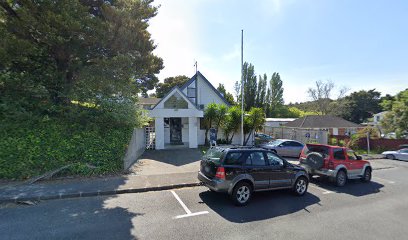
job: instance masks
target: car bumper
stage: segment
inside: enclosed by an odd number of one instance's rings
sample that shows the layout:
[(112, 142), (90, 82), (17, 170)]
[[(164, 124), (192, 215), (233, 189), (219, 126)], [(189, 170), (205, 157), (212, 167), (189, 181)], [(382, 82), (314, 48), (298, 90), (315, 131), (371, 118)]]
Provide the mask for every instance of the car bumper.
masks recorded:
[(219, 192), (228, 192), (229, 186), (228, 182), (224, 180), (214, 179), (210, 179), (204, 175), (204, 174), (199, 171), (198, 174), (198, 179), (201, 183), (203, 185), (209, 188), (214, 191)]
[(321, 170), (311, 169), (308, 165), (302, 164), (299, 165), (304, 168), (305, 168), (308, 174), (324, 176), (332, 177), (336, 177), (337, 173), (337, 170), (327, 169), (319, 169)]

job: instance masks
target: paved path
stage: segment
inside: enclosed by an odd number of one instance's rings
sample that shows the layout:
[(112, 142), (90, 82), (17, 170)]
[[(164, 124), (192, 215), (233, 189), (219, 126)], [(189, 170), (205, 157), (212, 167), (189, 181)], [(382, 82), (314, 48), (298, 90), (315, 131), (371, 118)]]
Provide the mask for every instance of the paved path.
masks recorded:
[(140, 175), (152, 175), (174, 173), (197, 172), (199, 168), (200, 160), (202, 155), (199, 149), (173, 149), (171, 150), (149, 150), (145, 151), (143, 155), (139, 159), (130, 169), (133, 174)]

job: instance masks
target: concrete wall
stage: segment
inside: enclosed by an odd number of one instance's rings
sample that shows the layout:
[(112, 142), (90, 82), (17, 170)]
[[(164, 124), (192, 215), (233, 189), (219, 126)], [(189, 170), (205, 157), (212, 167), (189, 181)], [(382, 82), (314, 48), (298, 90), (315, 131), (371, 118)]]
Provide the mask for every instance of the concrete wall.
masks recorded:
[(132, 135), (131, 139), (128, 146), (126, 154), (123, 160), (124, 162), (124, 170), (127, 170), (143, 153), (146, 147), (145, 142), (145, 131), (142, 127), (142, 129), (134, 129)]

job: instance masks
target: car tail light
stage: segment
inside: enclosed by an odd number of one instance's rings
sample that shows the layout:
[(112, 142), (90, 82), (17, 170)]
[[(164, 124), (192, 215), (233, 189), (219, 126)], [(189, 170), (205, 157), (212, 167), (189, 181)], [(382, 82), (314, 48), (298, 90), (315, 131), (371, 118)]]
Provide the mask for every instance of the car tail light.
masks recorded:
[(224, 167), (218, 167), (216, 173), (215, 178), (221, 179), (225, 180), (225, 171)]

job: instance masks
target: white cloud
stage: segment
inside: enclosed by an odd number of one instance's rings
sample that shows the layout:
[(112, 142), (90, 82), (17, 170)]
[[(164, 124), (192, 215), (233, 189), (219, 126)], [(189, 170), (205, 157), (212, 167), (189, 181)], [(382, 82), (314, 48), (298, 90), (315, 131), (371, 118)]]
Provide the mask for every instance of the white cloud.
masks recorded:
[(187, 1), (176, 0), (172, 1), (158, 1), (154, 4), (161, 5), (157, 16), (153, 18), (150, 22), (149, 32), (152, 34), (152, 38), (158, 46), (153, 53), (163, 58), (165, 68), (164, 68), (159, 75), (160, 80), (166, 77), (184, 74), (189, 76), (194, 73), (194, 60), (198, 58), (200, 55), (198, 50), (199, 48), (200, 39), (198, 31), (198, 24), (195, 20), (194, 15), (198, 7), (194, 1)]

